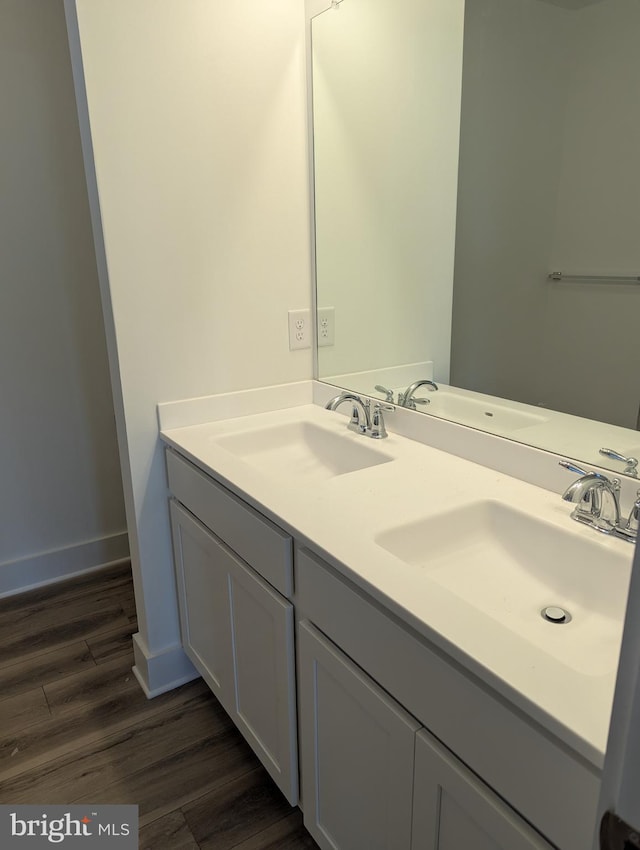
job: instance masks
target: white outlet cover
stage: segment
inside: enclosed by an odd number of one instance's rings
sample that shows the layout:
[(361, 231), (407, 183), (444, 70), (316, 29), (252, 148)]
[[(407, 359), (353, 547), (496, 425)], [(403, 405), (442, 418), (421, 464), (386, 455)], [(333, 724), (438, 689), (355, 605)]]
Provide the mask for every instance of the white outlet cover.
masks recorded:
[(324, 307), (317, 310), (317, 335), (318, 347), (329, 346), (335, 345), (335, 307)]
[(312, 336), (311, 313), (309, 309), (302, 309), (300, 310), (288, 310), (288, 317), (289, 341), (289, 350), (307, 349), (311, 347), (312, 341)]

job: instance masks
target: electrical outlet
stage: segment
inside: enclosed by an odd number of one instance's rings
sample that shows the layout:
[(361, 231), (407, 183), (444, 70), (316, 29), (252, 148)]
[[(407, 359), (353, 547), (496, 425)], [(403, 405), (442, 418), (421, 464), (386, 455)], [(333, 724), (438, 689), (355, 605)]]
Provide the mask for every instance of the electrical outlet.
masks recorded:
[(300, 310), (288, 310), (289, 346), (290, 350), (306, 349), (311, 347), (312, 339), (311, 315), (309, 309), (304, 309)]
[(326, 346), (333, 346), (335, 343), (335, 311), (334, 307), (317, 308), (317, 339), (319, 347)]

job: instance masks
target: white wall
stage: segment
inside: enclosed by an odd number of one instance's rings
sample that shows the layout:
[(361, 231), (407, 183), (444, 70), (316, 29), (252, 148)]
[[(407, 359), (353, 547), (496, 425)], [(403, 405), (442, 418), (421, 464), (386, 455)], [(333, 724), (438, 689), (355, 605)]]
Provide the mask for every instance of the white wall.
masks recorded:
[[(193, 674), (179, 646), (163, 455), (157, 438), (156, 406), (158, 402), (311, 378), (311, 351), (288, 352), (287, 309), (310, 306), (309, 244), (305, 107), (304, 8), (298, 0), (66, 0), (77, 88), (86, 84), (86, 103), (80, 106), (103, 293), (107, 316), (110, 359), (126, 462), (125, 487), (140, 627), (136, 642), (136, 673), (151, 694)], [(92, 151), (89, 146), (87, 115), (90, 121)]]
[(128, 554), (123, 501), (104, 334), (62, 0), (4, 0), (0, 6), (0, 113), (2, 117), (2, 157), (0, 163), (0, 488), (0, 595), (124, 557)]
[(313, 19), (313, 85), (317, 285), (319, 306), (335, 306), (336, 346), (319, 349), (319, 373), (324, 376), (433, 360), (435, 379), (448, 382), (462, 64), (463, 0), (394, 0), (351, 0)]

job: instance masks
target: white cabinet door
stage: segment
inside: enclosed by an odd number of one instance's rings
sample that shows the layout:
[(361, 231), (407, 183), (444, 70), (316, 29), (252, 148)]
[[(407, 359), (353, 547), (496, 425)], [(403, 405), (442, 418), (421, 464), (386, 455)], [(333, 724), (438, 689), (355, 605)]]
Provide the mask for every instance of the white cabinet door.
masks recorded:
[(300, 712), (303, 797), (305, 826), (323, 850), (409, 850), (411, 838), (411, 816), (415, 733), (420, 725), (310, 624), (301, 622), (299, 635)]
[(469, 770), (423, 729), (416, 736), (412, 850), (511, 850), (554, 850), (551, 846)]
[(171, 500), (170, 508), (182, 641), (186, 653), (229, 714), (233, 711), (234, 681), (229, 602), (228, 575), (229, 555), (206, 529), (176, 501)]
[(182, 636), (185, 651), (234, 721), (292, 806), (298, 802), (297, 734), (296, 721), (293, 606), (273, 589), (176, 501), (171, 500), (171, 517)]
[(235, 558), (229, 566), (229, 585), (235, 688), (234, 720), (276, 783), (292, 805), (298, 804), (298, 789), (297, 722), (295, 692), (294, 627), (294, 607), (250, 569)]

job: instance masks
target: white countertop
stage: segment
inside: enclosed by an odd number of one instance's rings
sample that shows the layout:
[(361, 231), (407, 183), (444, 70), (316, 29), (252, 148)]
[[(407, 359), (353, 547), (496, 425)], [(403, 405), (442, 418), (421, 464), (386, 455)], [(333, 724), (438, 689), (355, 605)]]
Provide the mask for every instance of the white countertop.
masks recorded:
[[(374, 537), (381, 531), (481, 499), (495, 499), (556, 525), (579, 538), (587, 535), (606, 557), (612, 552), (624, 555), (616, 560), (630, 575), (633, 547), (623, 541), (606, 538), (570, 520), (571, 508), (557, 494), (394, 433), (381, 442), (347, 431), (345, 416), (312, 404), (299, 404), (288, 408), (160, 431), (163, 440), (315, 551), (331, 565), (470, 672), (599, 768), (603, 767), (619, 647), (615, 641), (600, 652), (601, 675), (588, 675), (563, 663), (468, 604), (428, 577), (428, 571), (415, 569), (376, 544)], [(318, 423), (349, 440), (369, 443), (394, 458), (392, 462), (314, 482), (309, 486), (287, 477), (265, 474), (215, 442), (222, 435), (291, 422)]]

